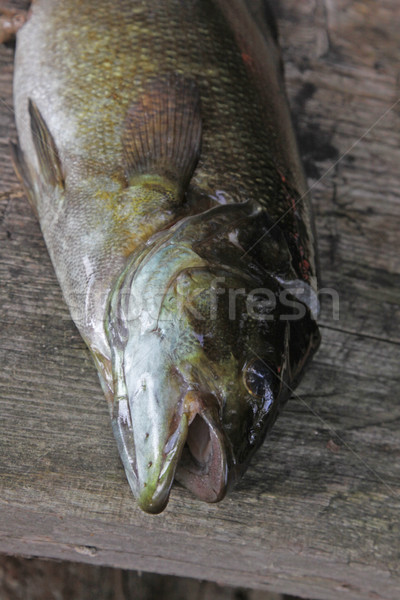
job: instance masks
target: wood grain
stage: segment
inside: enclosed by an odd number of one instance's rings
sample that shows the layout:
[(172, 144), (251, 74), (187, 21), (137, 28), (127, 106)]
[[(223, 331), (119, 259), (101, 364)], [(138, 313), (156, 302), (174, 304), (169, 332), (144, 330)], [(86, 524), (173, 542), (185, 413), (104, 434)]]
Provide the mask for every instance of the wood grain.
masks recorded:
[(321, 319), (322, 346), (312, 366), (241, 483), (222, 504), (209, 506), (196, 501), (183, 489), (175, 486), (167, 511), (157, 517), (140, 513), (131, 496), (113, 439), (106, 406), (91, 359), (67, 312), (36, 221), (12, 171), (6, 144), (15, 133), (11, 106), (13, 47), (0, 47), (0, 429), (0, 550), (8, 553), (65, 559), (193, 577), (328, 600), (395, 599), (399, 598), (400, 510), (399, 362), (400, 358), (400, 178), (399, 117), (400, 11), (395, 0), (302, 0), (281, 0), (277, 6), (289, 97), (316, 211), (323, 286), (338, 291), (340, 302), (339, 319), (334, 318), (329, 300), (324, 303)]
[(217, 583), (187, 578), (132, 571), (75, 562), (37, 559), (30, 559), (0, 555), (0, 597), (4, 600), (84, 600), (91, 598), (98, 600), (153, 600), (158, 597), (164, 600), (186, 600), (190, 599), (201, 600), (300, 600), (294, 597), (259, 590), (221, 586)]

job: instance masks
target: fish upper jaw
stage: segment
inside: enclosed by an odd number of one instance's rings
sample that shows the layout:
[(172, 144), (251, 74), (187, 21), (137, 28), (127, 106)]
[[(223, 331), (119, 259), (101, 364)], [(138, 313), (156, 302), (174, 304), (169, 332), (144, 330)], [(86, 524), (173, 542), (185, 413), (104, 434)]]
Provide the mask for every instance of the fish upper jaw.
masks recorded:
[[(112, 418), (112, 427), (129, 484), (140, 508), (146, 512), (156, 514), (163, 511), (167, 504), (177, 465), (187, 436), (188, 424), (187, 414), (183, 414), (177, 427), (165, 444), (159, 439), (158, 447), (154, 447), (150, 439), (151, 432), (143, 431), (138, 434), (133, 425), (128, 399), (122, 399), (115, 403)], [(149, 443), (152, 444), (153, 448), (149, 447)]]

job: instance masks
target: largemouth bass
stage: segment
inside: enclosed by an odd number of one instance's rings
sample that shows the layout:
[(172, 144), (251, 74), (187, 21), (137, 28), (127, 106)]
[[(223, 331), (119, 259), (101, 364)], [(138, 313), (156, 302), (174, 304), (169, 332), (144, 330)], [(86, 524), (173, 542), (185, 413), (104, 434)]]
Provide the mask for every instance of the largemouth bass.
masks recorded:
[(207, 503), (221, 500), (232, 482), (240, 478), (318, 346), (316, 257), (310, 205), (285, 97), (276, 31), (263, 2), (240, 0), (35, 0), (17, 36), (14, 88), (18, 143), (12, 147), (15, 167), (39, 220), (46, 244), (71, 315), (93, 356), (110, 410), (113, 430), (130, 486), (141, 509), (155, 514), (166, 507), (174, 478)]

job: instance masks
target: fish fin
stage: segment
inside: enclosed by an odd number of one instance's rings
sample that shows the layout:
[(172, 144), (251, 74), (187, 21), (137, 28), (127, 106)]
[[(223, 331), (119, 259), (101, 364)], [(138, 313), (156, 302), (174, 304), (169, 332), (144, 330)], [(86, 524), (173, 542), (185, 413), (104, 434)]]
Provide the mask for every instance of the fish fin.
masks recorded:
[(59, 156), (58, 151), (53, 138), (38, 108), (33, 100), (29, 99), (28, 104), (28, 108), (30, 116), (32, 136), (33, 141), (37, 154), (42, 174), (46, 183), (54, 187), (60, 186), (64, 188), (64, 177)]
[(197, 84), (192, 80), (173, 74), (163, 78), (154, 79), (138, 101), (132, 104), (128, 111), (123, 134), (124, 167), (126, 176), (129, 182), (139, 174), (157, 174), (176, 182), (181, 190), (186, 187), (194, 171), (200, 152), (202, 128), (200, 109), (200, 96)]
[(35, 198), (34, 188), (30, 171), (24, 157), (24, 154), (18, 143), (10, 142), (10, 146), (11, 156), (15, 172), (22, 184), (30, 204), (36, 216), (38, 215)]

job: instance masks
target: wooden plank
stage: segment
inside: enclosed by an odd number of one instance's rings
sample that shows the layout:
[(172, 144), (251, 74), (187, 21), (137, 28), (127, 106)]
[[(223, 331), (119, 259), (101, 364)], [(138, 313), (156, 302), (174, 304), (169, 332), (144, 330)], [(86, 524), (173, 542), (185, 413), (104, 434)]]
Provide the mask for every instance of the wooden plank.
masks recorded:
[(184, 600), (194, 598), (198, 600), (297, 600), (296, 598), (268, 592), (220, 585), (208, 581), (150, 573), (145, 573), (86, 564), (38, 559), (25, 559), (0, 555), (0, 598), (10, 600), (59, 600), (86, 600), (91, 597), (100, 600), (126, 600), (131, 597), (137, 600), (153, 600), (158, 597), (164, 600)]
[(289, 94), (315, 205), (324, 286), (337, 290), (340, 301), (339, 319), (334, 319), (329, 301), (324, 304), (321, 320), (323, 345), (297, 394), (292, 399), (240, 485), (221, 505), (202, 505), (176, 486), (165, 514), (150, 517), (137, 510), (129, 490), (111, 432), (107, 410), (90, 357), (67, 313), (38, 227), (12, 173), (6, 149), (8, 136), (13, 133), (11, 103), (12, 48), (0, 48), (0, 361), (0, 464), (1, 474), (0, 551), (65, 559), (188, 576), (323, 599), (394, 599), (399, 597), (399, 494), (400, 484), (399, 391), (400, 327), (399, 168), (400, 162), (398, 84), (400, 12), (394, 0), (356, 2), (348, 0), (282, 0), (279, 4), (279, 20)]

